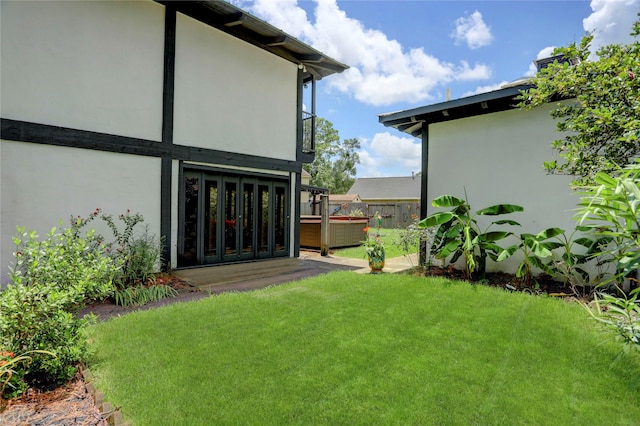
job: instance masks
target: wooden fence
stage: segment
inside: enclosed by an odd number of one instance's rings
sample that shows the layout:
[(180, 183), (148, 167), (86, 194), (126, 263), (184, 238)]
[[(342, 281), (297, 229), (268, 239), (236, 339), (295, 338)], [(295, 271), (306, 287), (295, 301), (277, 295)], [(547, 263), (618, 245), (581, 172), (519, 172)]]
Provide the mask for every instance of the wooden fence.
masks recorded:
[[(413, 222), (414, 218), (417, 218), (420, 212), (420, 204), (417, 202), (406, 203), (351, 203), (339, 204), (329, 203), (329, 209), (330, 215), (348, 215), (355, 211), (360, 211), (365, 216), (370, 219), (369, 226), (376, 227), (377, 223), (373, 217), (378, 211), (382, 217), (382, 228), (405, 228)], [(312, 215), (311, 205), (304, 200), (301, 204), (301, 215)]]

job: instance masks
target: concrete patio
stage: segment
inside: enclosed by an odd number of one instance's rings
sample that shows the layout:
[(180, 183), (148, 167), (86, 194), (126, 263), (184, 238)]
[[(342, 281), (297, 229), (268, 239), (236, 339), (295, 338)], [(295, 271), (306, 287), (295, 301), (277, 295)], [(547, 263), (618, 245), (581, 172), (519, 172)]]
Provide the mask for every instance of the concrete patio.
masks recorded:
[[(371, 272), (367, 260), (332, 256), (321, 256), (315, 252), (301, 252), (301, 256), (297, 258), (290, 258), (274, 259), (237, 264), (195, 268), (173, 271), (175, 275), (204, 291), (216, 294), (227, 291), (244, 291), (261, 288), (336, 271), (351, 271), (362, 274)], [(417, 255), (415, 254), (408, 259), (403, 256), (385, 260), (384, 273), (397, 273), (407, 271), (417, 264)]]

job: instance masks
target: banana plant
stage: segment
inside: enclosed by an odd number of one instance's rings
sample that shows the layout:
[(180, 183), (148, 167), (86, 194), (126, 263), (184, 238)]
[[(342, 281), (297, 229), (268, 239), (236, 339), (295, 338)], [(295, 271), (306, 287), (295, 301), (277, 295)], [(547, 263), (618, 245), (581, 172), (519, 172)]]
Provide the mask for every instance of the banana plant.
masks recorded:
[[(525, 287), (530, 287), (533, 275), (533, 267), (538, 268), (549, 275), (553, 275), (555, 271), (553, 260), (553, 250), (565, 245), (556, 238), (560, 235), (563, 235), (565, 231), (559, 228), (548, 228), (535, 235), (527, 233), (520, 234), (520, 243), (506, 248), (498, 256), (497, 260), (500, 261), (506, 260), (519, 250), (522, 252), (523, 257), (516, 271), (516, 277), (521, 278)], [(553, 238), (555, 241), (548, 241)]]
[(432, 200), (433, 207), (451, 208), (451, 211), (437, 212), (427, 217), (418, 223), (418, 227), (427, 228), (436, 227), (436, 232), (432, 248), (432, 252), (436, 258), (444, 260), (450, 258), (449, 262), (454, 263), (463, 255), (465, 260), (465, 274), (468, 279), (474, 278), (484, 279), (486, 271), (486, 261), (487, 255), (496, 262), (499, 255), (504, 249), (495, 243), (514, 234), (508, 231), (488, 231), (493, 225), (500, 225), (521, 226), (518, 222), (511, 220), (498, 220), (490, 223), (486, 229), (481, 229), (476, 219), (477, 216), (498, 216), (523, 211), (523, 207), (511, 204), (498, 204), (479, 210), (472, 214), (470, 206), (466, 200), (450, 195), (443, 195)]
[[(563, 229), (554, 227), (546, 229), (535, 235), (526, 233), (520, 234), (520, 243), (506, 248), (498, 255), (498, 261), (506, 260), (519, 250), (522, 252), (522, 260), (517, 269), (515, 276), (522, 279), (524, 286), (531, 287), (534, 267), (551, 276), (558, 274), (564, 275), (565, 285), (569, 284), (573, 286), (590, 282), (590, 274), (586, 264), (595, 258), (600, 247), (605, 246), (609, 243), (609, 239), (603, 238), (592, 238), (584, 236), (574, 239), (575, 234), (589, 232), (590, 228), (578, 225), (568, 237)], [(582, 247), (576, 251), (577, 246)], [(596, 266), (600, 265), (599, 261)]]

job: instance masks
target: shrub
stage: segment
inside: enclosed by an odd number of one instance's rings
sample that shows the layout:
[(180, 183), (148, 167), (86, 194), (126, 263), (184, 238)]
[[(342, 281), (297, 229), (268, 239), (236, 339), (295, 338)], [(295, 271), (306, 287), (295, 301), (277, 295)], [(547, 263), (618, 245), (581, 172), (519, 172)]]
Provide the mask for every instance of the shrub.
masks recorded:
[(128, 210), (125, 214), (121, 214), (118, 218), (123, 225), (121, 230), (111, 215), (104, 215), (100, 216), (107, 224), (113, 233), (115, 240), (108, 244), (108, 251), (113, 259), (122, 266), (115, 280), (116, 287), (114, 297), (115, 304), (123, 306), (141, 305), (167, 297), (174, 297), (176, 293), (174, 289), (169, 286), (156, 284), (153, 276), (160, 268), (162, 252), (164, 241), (156, 235), (149, 232), (147, 225), (143, 233), (136, 235), (133, 229), (145, 220), (139, 213), (133, 214)]
[(412, 215), (412, 223), (405, 228), (398, 231), (396, 239), (393, 243), (395, 246), (399, 247), (406, 259), (412, 263), (410, 254), (417, 253), (420, 258), (421, 248), (425, 247), (425, 266), (430, 267), (433, 261), (433, 257), (431, 254), (431, 247), (435, 233), (435, 228), (420, 228), (418, 225), (419, 220), (417, 215)]
[(594, 319), (603, 324), (616, 334), (616, 339), (622, 344), (625, 351), (634, 350), (640, 352), (640, 305), (637, 300), (640, 293), (640, 287), (630, 292), (630, 297), (618, 297), (604, 293), (600, 293), (594, 297), (595, 308), (592, 310), (586, 305), (584, 305)]
[(599, 251), (597, 255), (606, 257), (613, 263), (615, 271), (611, 281), (615, 280), (618, 284), (622, 284), (625, 278), (635, 279), (635, 275), (640, 267), (640, 159), (634, 164), (629, 166), (616, 176), (601, 172), (596, 174), (594, 179), (597, 184), (583, 189), (579, 215), (581, 223), (592, 229), (597, 236), (609, 239), (610, 243)]
[(144, 221), (143, 216), (137, 213), (132, 216), (129, 211), (118, 216), (124, 226), (121, 231), (111, 215), (102, 215), (101, 217), (107, 224), (113, 233), (115, 240), (107, 245), (110, 255), (122, 264), (120, 272), (115, 281), (116, 285), (119, 289), (137, 285), (148, 281), (152, 275), (160, 269), (161, 256), (163, 245), (163, 241), (155, 235), (150, 233), (147, 226), (142, 234), (135, 236), (134, 227)]
[[(92, 220), (92, 215), (87, 219), (74, 220), (71, 227), (59, 230), (54, 227), (41, 242), (35, 231), (26, 232), (24, 228), (18, 228), (18, 235), (13, 239), (16, 246), (15, 259), (10, 268), (10, 283), (0, 295), (0, 346), (7, 351), (20, 354), (31, 353), (28, 361), (16, 362), (14, 370), (29, 383), (43, 385), (51, 383), (59, 384), (71, 378), (75, 371), (76, 364), (86, 356), (87, 346), (81, 332), (88, 321), (75, 316), (86, 300), (100, 300), (113, 294), (112, 280), (119, 265), (103, 255), (103, 247), (92, 230), (81, 236), (80, 229), (88, 221)], [(51, 351), (56, 357), (47, 356), (41, 351)]]

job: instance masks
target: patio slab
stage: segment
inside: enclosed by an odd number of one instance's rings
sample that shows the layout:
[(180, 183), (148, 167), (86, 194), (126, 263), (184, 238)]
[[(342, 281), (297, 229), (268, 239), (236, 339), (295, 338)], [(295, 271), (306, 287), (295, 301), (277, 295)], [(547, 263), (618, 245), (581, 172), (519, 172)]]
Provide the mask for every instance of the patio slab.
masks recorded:
[[(333, 256), (322, 256), (314, 252), (302, 252), (300, 258), (290, 258), (274, 259), (238, 264), (186, 269), (174, 271), (175, 275), (204, 291), (214, 294), (231, 291), (245, 291), (257, 289), (319, 275), (339, 270), (361, 273), (369, 273), (370, 269), (366, 259), (355, 259)], [(385, 260), (384, 273), (399, 273), (410, 269), (418, 262), (415, 254), (409, 262), (404, 256)]]

